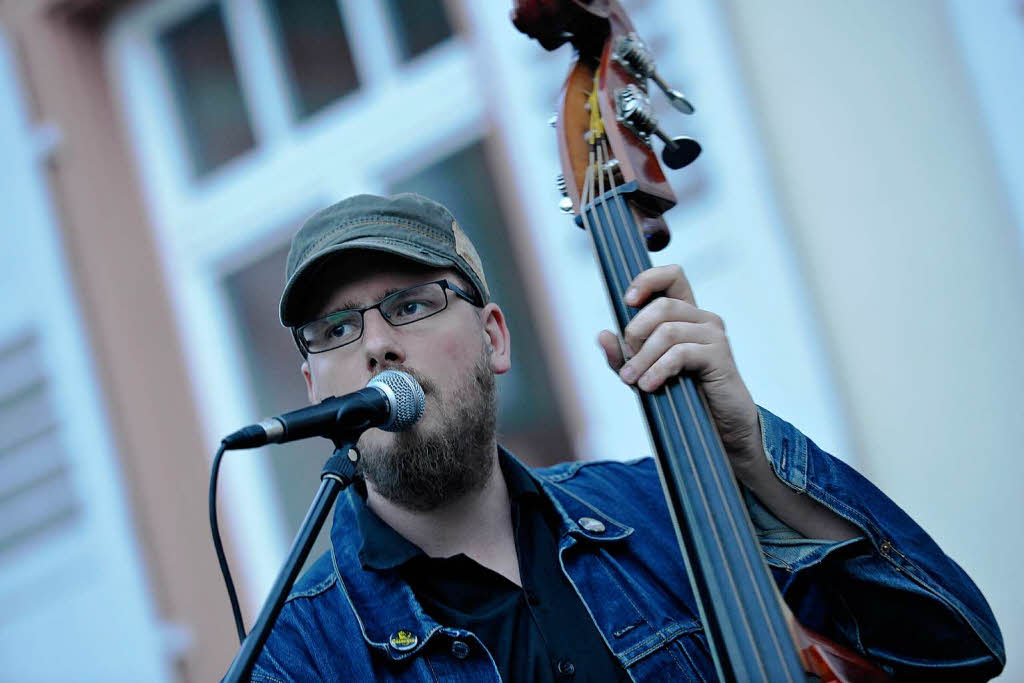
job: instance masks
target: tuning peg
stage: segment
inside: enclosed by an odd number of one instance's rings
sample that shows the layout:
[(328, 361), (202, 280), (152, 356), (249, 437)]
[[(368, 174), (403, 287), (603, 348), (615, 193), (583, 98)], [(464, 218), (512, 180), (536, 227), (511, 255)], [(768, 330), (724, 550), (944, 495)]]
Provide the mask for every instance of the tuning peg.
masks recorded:
[(656, 71), (653, 57), (648, 47), (636, 33), (630, 33), (618, 39), (613, 52), (613, 58), (631, 72), (637, 78), (650, 78), (662, 91), (675, 109), (684, 114), (693, 114), (695, 110), (693, 106), (682, 93), (669, 87)]
[(680, 92), (667, 86), (657, 73), (652, 71), (650, 77), (661, 90), (674, 108), (680, 112), (691, 116), (695, 111), (694, 107), (684, 95)]
[(693, 162), (700, 153), (701, 147), (694, 139), (683, 136), (672, 139), (658, 127), (658, 121), (652, 112), (646, 94), (633, 83), (618, 91), (615, 95), (617, 119), (647, 143), (651, 134), (659, 137), (666, 145), (661, 156), (666, 165), (674, 169), (681, 168)]
[(564, 213), (571, 213), (573, 210), (573, 202), (568, 196), (567, 186), (564, 174), (560, 173), (556, 177), (556, 185), (558, 190), (562, 196), (558, 204), (558, 209)]
[(662, 159), (667, 166), (673, 169), (680, 169), (694, 162), (702, 151), (700, 144), (694, 139), (684, 136), (680, 136), (670, 140), (663, 135), (659, 129), (656, 132), (666, 143), (662, 151)]

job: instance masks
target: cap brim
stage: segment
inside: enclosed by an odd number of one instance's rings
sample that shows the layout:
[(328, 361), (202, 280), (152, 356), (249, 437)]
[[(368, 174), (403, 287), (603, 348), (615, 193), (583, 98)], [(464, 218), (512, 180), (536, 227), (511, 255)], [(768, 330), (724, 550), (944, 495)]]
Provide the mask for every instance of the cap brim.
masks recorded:
[(448, 256), (434, 252), (419, 244), (415, 244), (396, 239), (383, 239), (375, 237), (363, 237), (325, 248), (307, 261), (295, 271), (286, 283), (280, 300), (279, 315), (282, 326), (294, 327), (307, 321), (300, 318), (301, 308), (298, 304), (306, 298), (307, 289), (319, 271), (319, 267), (331, 256), (347, 251), (356, 250), (378, 251), (395, 255), (429, 266), (440, 267), (459, 267)]

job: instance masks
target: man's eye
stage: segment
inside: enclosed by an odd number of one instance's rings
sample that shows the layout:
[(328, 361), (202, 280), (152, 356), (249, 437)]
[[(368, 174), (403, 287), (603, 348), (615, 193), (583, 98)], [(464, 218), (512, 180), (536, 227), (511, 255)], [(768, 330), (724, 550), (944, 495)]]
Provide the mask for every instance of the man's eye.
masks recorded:
[(417, 315), (424, 312), (428, 307), (428, 303), (423, 301), (412, 300), (410, 301), (402, 302), (395, 312), (395, 316), (399, 318), (403, 318)]
[(345, 322), (347, 323), (339, 323), (328, 328), (326, 336), (330, 338), (342, 338), (349, 335), (352, 331), (352, 324)]

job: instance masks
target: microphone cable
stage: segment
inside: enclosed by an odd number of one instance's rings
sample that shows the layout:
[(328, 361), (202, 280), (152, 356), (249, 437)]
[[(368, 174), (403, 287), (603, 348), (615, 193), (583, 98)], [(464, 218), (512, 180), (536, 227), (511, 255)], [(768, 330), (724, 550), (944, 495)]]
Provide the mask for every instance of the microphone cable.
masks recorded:
[[(246, 631), (237, 595), (221, 540), (217, 515), (216, 498), (220, 464), (227, 449), (246, 448), (313, 436), (327, 436), (331, 428), (339, 424), (342, 411), (351, 411), (359, 423), (345, 426), (349, 429), (364, 430), (374, 425), (386, 431), (402, 431), (409, 428), (420, 419), (425, 408), (425, 399), (422, 387), (409, 373), (395, 370), (384, 370), (368, 382), (367, 387), (374, 387), (386, 403), (387, 412), (380, 412), (363, 390), (333, 400), (336, 414), (326, 413), (327, 421), (322, 410), (302, 409), (273, 418), (276, 429), (272, 439), (263, 423), (248, 426), (224, 438), (212, 462), (208, 498), (210, 527), (214, 547), (227, 591), (240, 644), (244, 644)], [(351, 479), (341, 485), (347, 486)]]
[(217, 486), (220, 464), (226, 449), (226, 444), (222, 442), (213, 460), (212, 464), (208, 498), (210, 525), (213, 542), (218, 561), (228, 594), (240, 644), (244, 642), (246, 635), (245, 627), (237, 595), (221, 540), (217, 516), (216, 501)]

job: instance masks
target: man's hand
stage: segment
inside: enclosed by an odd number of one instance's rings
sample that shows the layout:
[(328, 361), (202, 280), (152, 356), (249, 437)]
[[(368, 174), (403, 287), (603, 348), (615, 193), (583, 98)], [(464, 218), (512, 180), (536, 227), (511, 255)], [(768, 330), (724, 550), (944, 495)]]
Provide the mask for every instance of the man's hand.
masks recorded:
[[(632, 307), (642, 307), (626, 328), (622, 346), (616, 335), (607, 330), (601, 332), (598, 339), (610, 366), (627, 383), (649, 392), (657, 390), (665, 381), (682, 373), (690, 373), (699, 380), (707, 398), (713, 418), (734, 468), (743, 468), (756, 459), (763, 459), (760, 428), (755, 405), (737, 370), (721, 318), (696, 306), (692, 290), (681, 267), (675, 265), (651, 268), (635, 277), (625, 295), (625, 302)], [(664, 295), (652, 300), (652, 295)]]
[[(641, 309), (626, 328), (623, 343), (626, 359), (616, 335), (607, 330), (600, 332), (599, 342), (611, 367), (629, 384), (637, 384), (642, 391), (653, 391), (680, 373), (691, 373), (700, 381), (735, 474), (775, 516), (807, 538), (845, 540), (862, 535), (857, 527), (811, 498), (790, 488), (776, 477), (764, 456), (756, 407), (736, 368), (721, 318), (696, 306), (690, 285), (679, 265), (648, 269), (636, 277), (625, 294), (626, 304)], [(660, 293), (664, 296), (651, 300), (652, 295)]]

